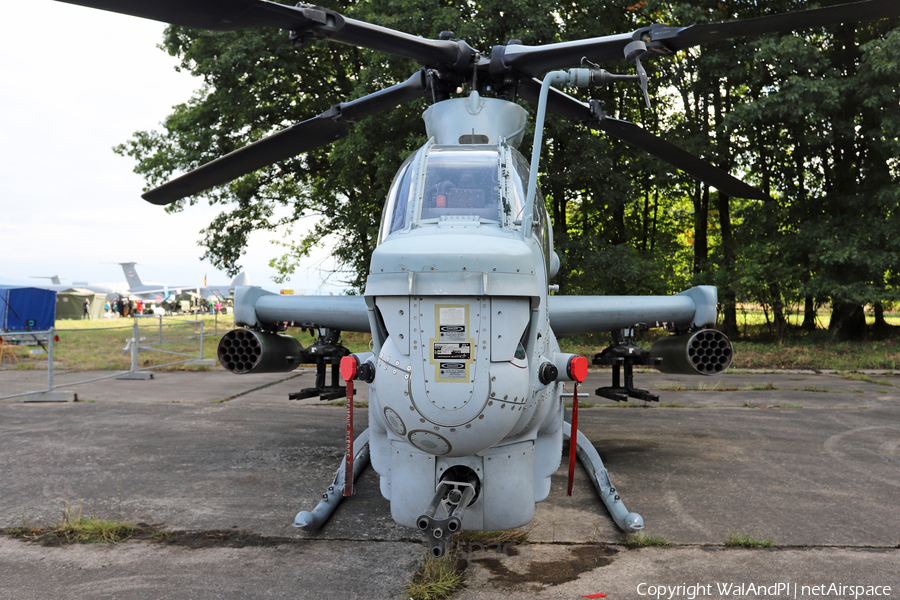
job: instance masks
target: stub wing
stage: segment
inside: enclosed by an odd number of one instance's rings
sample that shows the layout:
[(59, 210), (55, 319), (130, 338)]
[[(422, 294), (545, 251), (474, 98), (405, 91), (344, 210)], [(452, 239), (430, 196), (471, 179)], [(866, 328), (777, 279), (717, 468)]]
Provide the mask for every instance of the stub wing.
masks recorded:
[(652, 327), (666, 323), (673, 324), (679, 330), (700, 328), (714, 325), (716, 321), (717, 291), (714, 286), (697, 286), (672, 296), (549, 296), (550, 325), (557, 336), (605, 332), (631, 327), (637, 323), (645, 323)]
[(242, 286), (235, 289), (235, 325), (256, 328), (269, 329), (277, 323), (292, 323), (296, 326), (311, 326), (328, 328), (345, 332), (370, 332), (367, 307), (364, 296), (292, 296), (275, 294), (258, 287)]

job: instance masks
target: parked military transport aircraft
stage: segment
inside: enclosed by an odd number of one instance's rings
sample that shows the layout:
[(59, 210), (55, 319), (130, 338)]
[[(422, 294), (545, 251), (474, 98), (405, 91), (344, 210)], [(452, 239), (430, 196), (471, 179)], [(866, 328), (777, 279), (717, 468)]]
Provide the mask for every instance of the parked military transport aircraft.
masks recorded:
[[(351, 397), (353, 380), (364, 381), (369, 391), (369, 429), (348, 445), (348, 458), (317, 509), (296, 515), (295, 526), (319, 527), (343, 494), (351, 494), (353, 475), (369, 456), (395, 521), (426, 533), (434, 556), (442, 556), (448, 539), (459, 529), (494, 530), (521, 527), (532, 519), (536, 503), (546, 498), (562, 457), (563, 437), (569, 435), (613, 519), (626, 533), (643, 528), (641, 516), (627, 511), (592, 445), (576, 432), (577, 401), (569, 424), (564, 419), (564, 386), (585, 380), (587, 359), (561, 352), (556, 336), (586, 332), (612, 332), (614, 343), (595, 357), (594, 363), (613, 366), (613, 384), (595, 392), (611, 400), (656, 400), (657, 396), (632, 387), (634, 364), (651, 364), (666, 372), (718, 375), (731, 363), (732, 345), (715, 329), (717, 294), (713, 287), (700, 286), (671, 297), (552, 296), (550, 283), (559, 267), (548, 213), (536, 184), (545, 111), (551, 111), (632, 144), (735, 197), (767, 198), (761, 191), (635, 125), (606, 115), (599, 102), (583, 102), (556, 88), (604, 85), (627, 78), (647, 89), (642, 62), (715, 41), (808, 27), (900, 16), (898, 0), (872, 0), (734, 22), (673, 27), (656, 23), (622, 34), (530, 47), (513, 40), (481, 52), (448, 32), (429, 40), (344, 16), (327, 8), (303, 4), (289, 6), (261, 0), (68, 0), (74, 3), (192, 27), (226, 31), (271, 26), (289, 31), (288, 40), (298, 46), (323, 39), (386, 52), (420, 64), (406, 82), (334, 106), (327, 111), (205, 165), (143, 195), (151, 203), (166, 204), (343, 137), (355, 121), (422, 96), (435, 100), (424, 114), (428, 142), (401, 164), (388, 195), (363, 297), (281, 297), (254, 287), (238, 287), (235, 304), (236, 329), (223, 337), (218, 352), (223, 366), (236, 373), (292, 370), (302, 362), (317, 360), (320, 370), (316, 394), (341, 394), (334, 370), (330, 387), (325, 385), (325, 362), (338, 363)], [(635, 327), (664, 323), (670, 332), (647, 352), (632, 344)], [(339, 331), (371, 332), (373, 351), (351, 355), (338, 344)], [(518, 152), (528, 116), (518, 99), (538, 104), (531, 162)], [(307, 349), (281, 331), (290, 326), (318, 327), (320, 341)], [(638, 72), (617, 77), (589, 63), (618, 59)]]
[(237, 275), (230, 284), (205, 285), (177, 285), (153, 283), (144, 284), (137, 273), (135, 262), (118, 263), (126, 276), (128, 294), (151, 299), (157, 296), (175, 292), (179, 290), (186, 290), (195, 291), (204, 298), (215, 296), (226, 299), (233, 295), (236, 287), (249, 285), (249, 276), (244, 272)]
[(31, 276), (32, 279), (49, 279), (51, 284), (36, 284), (32, 286), (37, 288), (60, 292), (75, 288), (86, 289), (96, 293), (107, 294), (107, 296), (114, 296), (121, 295), (127, 292), (126, 286), (112, 283), (93, 284), (85, 282), (73, 282), (70, 284), (63, 284), (58, 274), (51, 276)]

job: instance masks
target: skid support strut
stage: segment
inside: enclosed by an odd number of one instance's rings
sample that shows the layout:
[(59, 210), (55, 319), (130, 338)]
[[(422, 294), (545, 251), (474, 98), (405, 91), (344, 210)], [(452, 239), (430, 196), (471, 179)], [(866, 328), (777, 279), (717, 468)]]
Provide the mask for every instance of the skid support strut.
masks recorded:
[[(616, 489), (612, 484), (600, 457), (593, 445), (583, 432), (579, 432), (577, 436), (576, 451), (601, 499), (607, 508), (611, 516), (619, 528), (627, 533), (637, 532), (644, 528), (643, 518), (639, 514), (628, 512)], [(563, 422), (563, 433), (571, 438), (571, 425), (567, 422)]]
[[(447, 545), (454, 534), (461, 529), (464, 512), (475, 495), (475, 487), (470, 483), (443, 480), (439, 483), (432, 499), (425, 511), (417, 520), (417, 525), (420, 530), (426, 533), (430, 546), (430, 553), (435, 558), (440, 558), (445, 554)], [(447, 517), (441, 519), (435, 518), (438, 508), (442, 508)]]

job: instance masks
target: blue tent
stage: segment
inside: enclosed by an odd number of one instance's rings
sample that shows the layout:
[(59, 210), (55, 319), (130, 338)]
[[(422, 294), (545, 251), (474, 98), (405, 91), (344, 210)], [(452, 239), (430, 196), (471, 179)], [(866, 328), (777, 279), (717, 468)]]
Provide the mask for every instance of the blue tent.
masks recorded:
[(0, 286), (0, 330), (15, 331), (35, 331), (48, 330), (54, 326), (56, 313), (56, 292), (48, 290), (30, 287), (22, 287)]

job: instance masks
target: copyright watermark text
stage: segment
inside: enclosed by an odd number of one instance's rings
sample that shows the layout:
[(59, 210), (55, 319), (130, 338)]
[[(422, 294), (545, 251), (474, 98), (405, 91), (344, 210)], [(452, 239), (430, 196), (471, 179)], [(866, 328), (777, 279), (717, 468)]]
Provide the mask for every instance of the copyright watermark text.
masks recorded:
[(659, 600), (695, 600), (699, 598), (708, 598), (760, 596), (790, 598), (852, 598), (856, 600), (863, 598), (890, 597), (893, 591), (891, 586), (877, 585), (849, 585), (837, 583), (803, 584), (795, 582), (785, 582), (770, 584), (720, 582), (702, 584), (700, 583), (675, 585), (656, 585), (642, 582), (636, 586), (638, 595)]

